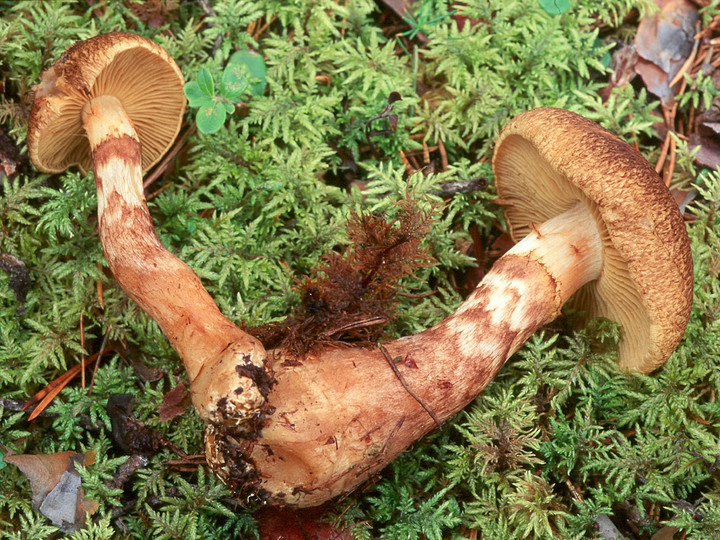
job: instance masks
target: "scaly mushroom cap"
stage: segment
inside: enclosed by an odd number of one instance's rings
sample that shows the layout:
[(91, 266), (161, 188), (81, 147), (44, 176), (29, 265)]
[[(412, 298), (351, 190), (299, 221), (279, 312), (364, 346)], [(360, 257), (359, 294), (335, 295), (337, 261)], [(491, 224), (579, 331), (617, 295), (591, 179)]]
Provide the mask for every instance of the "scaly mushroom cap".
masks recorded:
[(92, 158), (82, 122), (81, 113), (83, 107), (91, 98), (110, 94), (118, 99), (134, 124), (142, 147), (142, 167), (144, 172), (158, 162), (172, 143), (180, 129), (186, 102), (182, 89), (184, 81), (181, 71), (164, 49), (149, 39), (133, 34), (116, 32), (101, 35), (72, 45), (54, 65), (43, 73), (41, 81), (37, 86), (28, 129), (28, 145), (30, 157), (37, 168), (44, 172), (58, 173), (76, 164), (83, 173), (92, 168)]
[(683, 336), (691, 308), (693, 279), (691, 252), (683, 219), (672, 197), (654, 169), (634, 148), (588, 119), (562, 109), (540, 108), (519, 115), (503, 129), (496, 143), (493, 164), (498, 195), (508, 203), (505, 212), (512, 238), (517, 241), (525, 237), (533, 226), (565, 211), (581, 200), (592, 210), (603, 241), (603, 264), (600, 278), (583, 286), (574, 296), (575, 305), (594, 317), (605, 317), (622, 325), (622, 339), (619, 345), (619, 365), (624, 369), (646, 373), (655, 369), (666, 361)]

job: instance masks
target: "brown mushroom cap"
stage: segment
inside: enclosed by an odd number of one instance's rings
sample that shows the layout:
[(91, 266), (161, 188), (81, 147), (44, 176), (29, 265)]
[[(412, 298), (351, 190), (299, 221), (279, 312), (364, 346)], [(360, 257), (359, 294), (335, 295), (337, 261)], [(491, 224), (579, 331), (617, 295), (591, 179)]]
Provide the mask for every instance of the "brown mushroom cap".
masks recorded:
[(83, 128), (81, 114), (83, 106), (92, 98), (103, 95), (112, 95), (120, 101), (134, 125), (141, 143), (143, 172), (157, 163), (174, 140), (180, 128), (186, 103), (182, 89), (184, 81), (181, 71), (164, 49), (149, 39), (129, 33), (108, 33), (74, 44), (64, 54), (54, 65), (43, 73), (41, 81), (37, 87), (29, 123), (28, 138), (29, 154), (35, 166), (43, 172), (58, 173), (75, 164), (84, 172), (92, 168), (91, 152)]
[(573, 303), (593, 317), (605, 317), (622, 325), (622, 339), (619, 345), (620, 368), (646, 373), (655, 369), (665, 362), (682, 338), (689, 316), (692, 300), (693, 272), (690, 247), (683, 219), (672, 197), (654, 169), (634, 148), (588, 119), (562, 109), (540, 108), (519, 115), (503, 129), (497, 140), (493, 160), (497, 192), (508, 203), (505, 212), (512, 238), (517, 241), (525, 237), (532, 227), (566, 211), (578, 201), (583, 201), (591, 209), (603, 241), (603, 264), (600, 277), (582, 287), (573, 298)]

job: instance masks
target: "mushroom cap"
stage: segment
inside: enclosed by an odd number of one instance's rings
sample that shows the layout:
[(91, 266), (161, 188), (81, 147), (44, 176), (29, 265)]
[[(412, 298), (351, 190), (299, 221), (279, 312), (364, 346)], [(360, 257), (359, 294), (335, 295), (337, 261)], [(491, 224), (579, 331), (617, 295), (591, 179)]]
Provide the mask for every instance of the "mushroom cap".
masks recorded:
[(43, 172), (58, 173), (76, 164), (83, 173), (92, 168), (92, 156), (83, 127), (81, 112), (85, 104), (92, 98), (103, 95), (112, 95), (120, 101), (134, 125), (139, 137), (142, 149), (142, 167), (144, 172), (159, 161), (176, 137), (182, 122), (186, 101), (183, 91), (184, 78), (178, 66), (163, 48), (151, 40), (134, 34), (115, 32), (100, 35), (72, 45), (55, 64), (44, 72), (40, 82), (35, 89), (35, 98), (31, 112), (28, 131), (28, 145), (30, 157), (37, 168)]
[(669, 191), (653, 168), (639, 152), (616, 136), (588, 119), (566, 110), (551, 108), (538, 108), (519, 115), (508, 123), (497, 139), (493, 159), (496, 186), (499, 196), (506, 201), (505, 214), (513, 240), (517, 241), (525, 237), (533, 226), (569, 209), (578, 201), (583, 201), (591, 210), (603, 241), (603, 263), (600, 277), (580, 288), (570, 301), (592, 317), (605, 317), (622, 325), (622, 337), (618, 352), (620, 368), (627, 370), (647, 373), (662, 365), (676, 348), (684, 333), (691, 309), (693, 289), (693, 268), (689, 241), (682, 216)]

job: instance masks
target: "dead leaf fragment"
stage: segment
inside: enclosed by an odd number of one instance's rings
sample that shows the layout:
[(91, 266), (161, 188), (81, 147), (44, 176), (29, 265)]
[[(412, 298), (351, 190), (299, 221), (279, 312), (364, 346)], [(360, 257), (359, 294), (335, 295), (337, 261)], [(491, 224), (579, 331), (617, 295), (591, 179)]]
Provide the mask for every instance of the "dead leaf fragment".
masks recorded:
[(149, 461), (148, 458), (139, 454), (134, 454), (124, 463), (117, 468), (113, 482), (113, 487), (121, 490), (138, 469), (146, 467)]
[(135, 396), (128, 394), (113, 394), (108, 398), (107, 410), (111, 420), (113, 438), (124, 452), (129, 455), (137, 454), (150, 457), (155, 454), (165, 443), (164, 438), (157, 432), (149, 428), (142, 422), (132, 416), (132, 402)]
[(605, 540), (617, 540), (623, 536), (607, 514), (600, 514), (595, 521), (597, 529), (598, 535)]
[(5, 461), (18, 467), (30, 482), (33, 495), (32, 505), (64, 532), (75, 532), (83, 527), (86, 513), (92, 514), (100, 506), (97, 502), (85, 499), (80, 476), (74, 464), (89, 465), (95, 460), (95, 452), (80, 454), (70, 451), (51, 454), (20, 454), (5, 456)]
[(158, 411), (160, 421), (166, 422), (178, 416), (182, 415), (186, 411), (190, 404), (190, 395), (184, 384), (181, 382), (166, 394), (164, 395), (162, 404)]
[(672, 526), (665, 526), (658, 530), (651, 538), (651, 540), (673, 540), (676, 533), (680, 531), (680, 529), (676, 527)]
[(660, 3), (661, 12), (643, 19), (639, 25), (635, 40), (636, 49), (639, 56), (636, 69), (641, 76), (648, 90), (660, 98), (666, 107), (672, 106), (676, 90), (668, 85), (678, 73), (691, 53), (694, 45), (695, 26), (699, 16), (696, 7), (688, 0), (671, 0)]
[(23, 261), (7, 253), (0, 253), (0, 268), (9, 274), (10, 279), (8, 285), (10, 289), (14, 291), (18, 304), (18, 312), (24, 313), (26, 297), (31, 285), (31, 280), (27, 267)]
[(715, 137), (705, 137), (697, 133), (692, 133), (689, 139), (689, 146), (692, 151), (698, 146), (700, 146), (700, 150), (696, 153), (696, 162), (701, 165), (713, 169), (720, 165), (720, 143)]
[(608, 85), (599, 91), (603, 101), (607, 100), (611, 92), (615, 88), (621, 88), (627, 85), (637, 74), (636, 68), (638, 61), (638, 56), (635, 44), (624, 44), (613, 52), (610, 66), (612, 71)]
[(3, 176), (11, 176), (16, 172), (19, 164), (19, 157), (20, 153), (17, 146), (14, 143), (5, 133), (1, 128), (0, 130), (0, 179)]

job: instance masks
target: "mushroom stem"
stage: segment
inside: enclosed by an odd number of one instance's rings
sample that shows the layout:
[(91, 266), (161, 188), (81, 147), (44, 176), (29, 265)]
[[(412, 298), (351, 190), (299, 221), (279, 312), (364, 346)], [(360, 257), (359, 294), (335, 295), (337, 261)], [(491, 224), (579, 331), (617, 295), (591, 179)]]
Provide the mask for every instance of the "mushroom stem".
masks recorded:
[(510, 249), (504, 256), (525, 256), (544, 266), (550, 275), (557, 283), (557, 294), (560, 307), (584, 284), (599, 277), (602, 266), (602, 240), (592, 213), (584, 202), (576, 202), (570, 209), (532, 228), (532, 232)]
[[(435, 417), (442, 422), (467, 405), (486, 387), (506, 361), (538, 328), (557, 317), (564, 302), (583, 284), (600, 276), (602, 247), (593, 216), (584, 203), (578, 203), (566, 212), (538, 226), (495, 264), (481, 283), (453, 315), (431, 329), (383, 345), (398, 371), (389, 368), (385, 354), (381, 350), (333, 348), (289, 363), (278, 351), (273, 367), (278, 383), (269, 396), (269, 403), (276, 408), (256, 442), (242, 441), (210, 427), (206, 443), (208, 459), (215, 471), (232, 486), (245, 488), (275, 503), (312, 507), (355, 487), (389, 463), (417, 439), (436, 427)], [(248, 469), (256, 471), (253, 478)]]
[(82, 110), (83, 123), (91, 147), (98, 197), (98, 216), (101, 241), (108, 264), (119, 284), (134, 301), (156, 321), (184, 362), (190, 381), (193, 402), (201, 417), (208, 421), (230, 426), (235, 426), (258, 415), (268, 389), (269, 378), (264, 368), (265, 352), (261, 344), (223, 316), (195, 273), (163, 246), (156, 235), (143, 192), (140, 144), (134, 127), (119, 100), (112, 96), (99, 96), (89, 101)]

